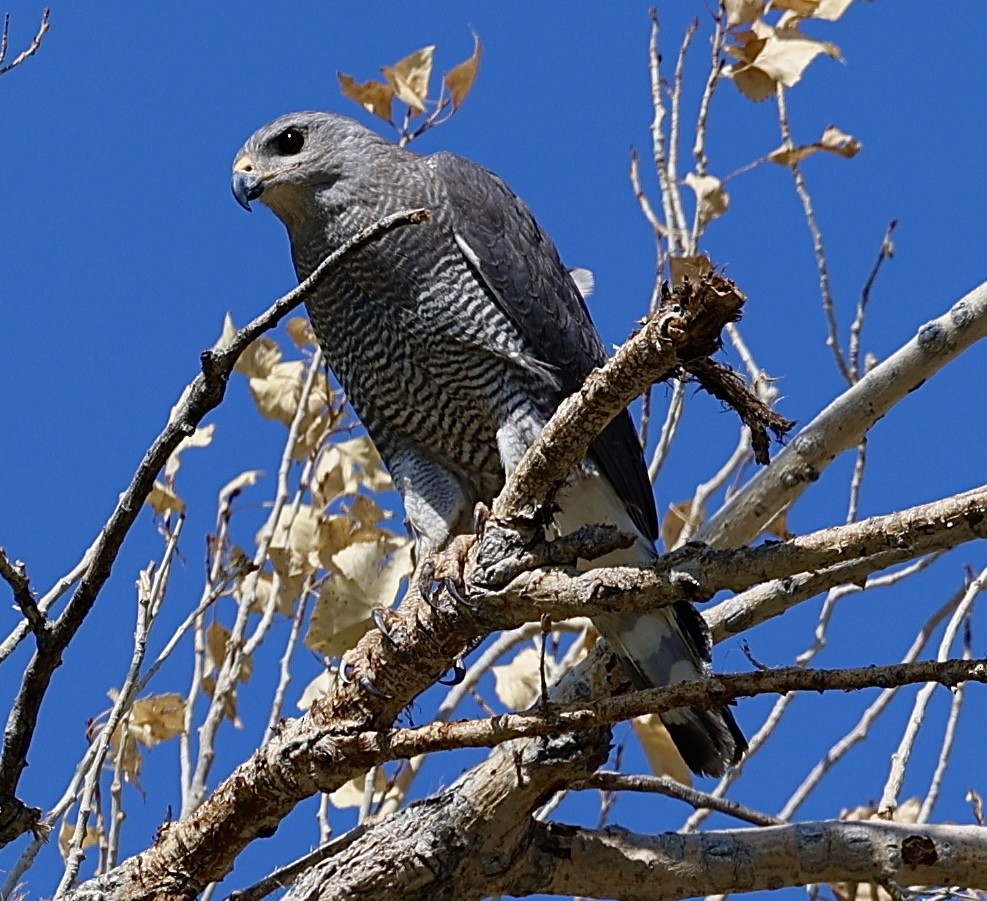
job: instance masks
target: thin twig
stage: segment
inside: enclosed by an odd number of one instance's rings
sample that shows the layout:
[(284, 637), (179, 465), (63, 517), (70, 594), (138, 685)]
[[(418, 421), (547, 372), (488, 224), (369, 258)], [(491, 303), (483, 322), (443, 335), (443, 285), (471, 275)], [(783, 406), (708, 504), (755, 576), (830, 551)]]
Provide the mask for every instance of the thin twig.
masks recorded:
[[(878, 807), (878, 814), (887, 818), (893, 815), (904, 780), (905, 772), (919, 732), (924, 722), (925, 714), (935, 686), (930, 684), (923, 686), (916, 697), (911, 714), (896, 752), (892, 756), (890, 771)], [(962, 600), (949, 620), (939, 646), (937, 660), (947, 659), (958, 632), (969, 613), (976, 599), (987, 583), (987, 567), (968, 586)]]
[[(848, 754), (851, 749), (866, 739), (872, 727), (900, 691), (896, 688), (887, 688), (868, 706), (855, 725), (824, 754), (800, 784), (792, 793), (779, 812), (779, 816), (787, 821), (792, 819), (797, 811), (826, 775)], [(938, 625), (955, 609), (962, 599), (961, 593), (949, 599), (926, 621), (901, 660), (902, 663), (912, 663), (921, 654)]]
[[(39, 50), (43, 39), (50, 27), (50, 8), (45, 8), (42, 13), (42, 19), (38, 30), (30, 45), (8, 64), (0, 66), (0, 76), (14, 69)], [(6, 56), (8, 41), (9, 13), (4, 20), (2, 43), (0, 47), (0, 64)]]
[(725, 800), (687, 786), (669, 777), (646, 775), (633, 775), (607, 771), (598, 771), (584, 780), (568, 785), (570, 790), (598, 789), (602, 791), (627, 791), (657, 793), (680, 800), (696, 808), (720, 812), (744, 821), (763, 826), (784, 824), (784, 819), (758, 811), (732, 800)]
[(668, 169), (670, 183), (677, 187), (672, 196), (676, 214), (676, 220), (682, 230), (681, 237), (685, 254), (691, 256), (696, 254), (696, 242), (685, 229), (684, 224), (686, 220), (681, 193), (678, 189), (678, 164), (682, 111), (682, 101), (684, 88), (685, 64), (688, 52), (699, 26), (698, 19), (693, 19), (684, 34), (680, 45), (673, 77), (671, 96), (670, 122), (668, 148)]
[[(654, 165), (658, 179), (668, 238), (669, 252), (672, 256), (682, 255), (682, 237), (685, 228), (684, 221), (678, 218), (676, 210), (675, 196), (679, 189), (673, 178), (668, 165), (664, 124), (667, 114), (661, 81), (659, 42), (660, 24), (657, 9), (651, 8), (650, 13), (652, 24), (649, 46), (649, 67), (651, 94), (654, 115), (651, 126)], [(677, 206), (681, 207), (681, 198)]]
[(662, 426), (658, 442), (648, 468), (649, 481), (655, 485), (666, 461), (682, 417), (685, 401), (685, 382), (676, 379), (673, 387), (671, 397), (665, 419)]
[[(939, 796), (945, 774), (955, 743), (960, 714), (965, 698), (965, 684), (960, 684), (954, 689), (948, 718), (939, 754), (928, 792), (923, 800), (917, 819), (919, 823), (928, 822)], [(973, 658), (968, 641), (964, 648), (964, 659)]]
[(860, 358), (861, 334), (873, 287), (880, 270), (884, 261), (892, 256), (894, 247), (893, 237), (897, 224), (897, 220), (892, 219), (887, 227), (882, 244), (874, 264), (861, 292), (855, 316), (850, 328), (848, 349), (849, 367), (855, 379), (859, 379), (861, 373)]
[[(823, 309), (828, 331), (827, 343), (833, 354), (838, 370), (848, 384), (853, 384), (855, 379), (844, 355), (839, 336), (839, 327), (837, 321), (823, 236), (816, 217), (812, 200), (798, 161), (794, 160), (790, 166), (794, 179), (796, 192), (802, 204), (805, 217), (811, 234), (819, 278)], [(776, 96), (783, 146), (794, 148), (789, 120), (784, 86), (779, 81), (777, 85)]]

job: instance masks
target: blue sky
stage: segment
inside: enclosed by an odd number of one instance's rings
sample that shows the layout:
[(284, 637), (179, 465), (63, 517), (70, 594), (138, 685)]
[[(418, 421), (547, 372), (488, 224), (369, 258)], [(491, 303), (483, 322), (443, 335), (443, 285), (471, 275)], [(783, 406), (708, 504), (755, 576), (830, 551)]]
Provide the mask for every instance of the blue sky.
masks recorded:
[[(0, 256), (0, 375), (4, 388), (4, 425), (0, 439), (0, 544), (27, 563), (36, 588), (45, 589), (74, 563), (95, 535), (229, 310), (241, 324), (294, 284), (284, 231), (266, 210), (245, 214), (228, 193), (232, 155), (256, 126), (293, 109), (326, 108), (363, 116), (336, 88), (337, 69), (364, 79), (422, 45), (438, 44), (436, 71), (447, 70), (471, 53), (473, 28), (486, 48), (478, 84), (459, 115), (415, 144), (418, 151), (451, 150), (489, 166), (529, 202), (569, 263), (593, 269), (597, 281), (590, 308), (607, 342), (621, 342), (646, 307), (653, 279), (653, 243), (627, 181), (628, 149), (650, 155), (647, 3), (212, 4), (54, 3), (51, 29), (38, 56), (0, 80), (3, 252)], [(796, 139), (810, 143), (832, 122), (859, 138), (865, 149), (851, 162), (820, 154), (804, 165), (827, 245), (840, 321), (846, 327), (889, 220), (899, 219), (895, 255), (880, 276), (864, 338), (865, 349), (883, 358), (984, 277), (985, 119), (978, 111), (987, 68), (968, 2), (857, 2), (838, 24), (815, 23), (810, 32), (840, 45), (845, 61), (817, 60), (789, 99)], [(731, 211), (710, 227), (706, 249), (751, 298), (743, 329), (762, 366), (780, 379), (784, 413), (805, 423), (842, 388), (825, 341), (811, 243), (786, 169), (764, 166), (731, 184)], [(984, 481), (983, 347), (975, 348), (895, 409), (873, 432), (861, 514), (883, 513), (975, 486)], [(96, 612), (56, 675), (23, 785), (27, 800), (45, 806), (61, 789), (50, 768), (67, 748), (81, 755), (87, 719), (100, 711), (129, 651), (135, 574), (158, 550), (149, 512), (133, 531)], [(192, 604), (217, 488), (244, 468), (275, 470), (281, 427), (259, 422), (241, 379), (218, 414), (214, 447), (186, 455), (182, 487), (194, 503), (183, 546), (187, 573), (171, 600), (177, 621)], [(960, 585), (964, 563), (981, 569), (983, 548), (971, 545), (905, 589), (846, 607), (823, 664), (890, 662), (905, 649), (923, 616)], [(774, 810), (821, 752), (852, 722), (866, 698), (803, 699), (774, 756), (753, 768), (740, 796)], [(678, 451), (657, 488), (660, 503), (682, 500), (729, 455), (735, 441), (733, 416), (708, 399), (693, 399)], [(753, 105), (725, 82), (714, 100), (709, 147), (712, 173), (725, 175), (780, 144), (773, 105)], [(821, 818), (877, 796), (909, 705), (899, 702), (891, 716), (895, 726), (848, 763), (805, 811)], [(790, 524), (799, 533), (838, 522), (844, 514), (849, 459), (838, 462), (793, 511)], [(962, 794), (981, 777), (971, 746), (979, 693), (975, 688), (939, 811), (941, 818), (969, 821)], [(770, 664), (786, 664), (808, 641), (818, 604), (810, 604), (753, 641), (754, 654)], [(625, 799), (614, 819), (637, 829), (675, 828), (683, 813), (672, 802)], [(660, 5), (667, 65), (691, 16), (706, 16), (704, 3), (671, 0)], [(237, 871), (244, 881), (312, 841), (311, 818), (279, 833), (277, 850)], [(166, 812), (133, 796), (131, 852), (145, 844)], [(12, 54), (35, 34), (40, 6), (10, 1)], [(705, 23), (695, 46), (686, 101), (690, 129), (708, 55)], [(473, 756), (433, 763), (429, 788), (449, 783)], [(938, 747), (923, 746), (913, 791), (921, 791)], [(748, 667), (735, 642), (718, 651), (723, 670)], [(750, 732), (767, 705), (749, 701), (739, 713)], [(224, 763), (228, 770), (256, 737), (249, 724), (240, 746)], [(4, 602), (0, 620), (5, 635), (17, 616)], [(17, 680), (0, 675), (0, 699), (6, 701)], [(154, 775), (174, 779), (174, 755)]]

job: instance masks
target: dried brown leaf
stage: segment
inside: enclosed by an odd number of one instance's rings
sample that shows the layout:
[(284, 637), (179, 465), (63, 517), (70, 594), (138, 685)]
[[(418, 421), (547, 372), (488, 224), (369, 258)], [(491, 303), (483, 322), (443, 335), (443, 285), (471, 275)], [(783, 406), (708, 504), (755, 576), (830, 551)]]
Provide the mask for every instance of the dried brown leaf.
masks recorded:
[(763, 16), (766, 5), (765, 0), (724, 0), (723, 6), (727, 14), (727, 23), (730, 28), (742, 24), (748, 24)]
[(428, 96), (435, 46), (431, 45), (414, 52), (393, 65), (382, 67), (381, 70), (389, 83), (398, 99), (407, 104), (415, 114), (423, 113)]
[(773, 28), (762, 20), (753, 22), (750, 29), (735, 35), (735, 43), (727, 47), (727, 51), (740, 61), (727, 68), (725, 74), (733, 78), (739, 89), (752, 100), (760, 101), (773, 94), (777, 83), (790, 88), (800, 81), (808, 65), (819, 55), (826, 54), (837, 59), (842, 58), (839, 49), (833, 44), (810, 38), (795, 28)]
[(466, 99), (474, 84), (477, 76), (482, 56), (482, 44), (478, 36), (474, 32), (474, 51), (470, 58), (461, 63), (444, 75), (444, 81), (451, 95), (454, 109), (458, 109)]
[(132, 738), (150, 748), (162, 742), (183, 734), (186, 709), (186, 702), (183, 696), (177, 693), (169, 693), (140, 699), (134, 702), (128, 721), (128, 730)]
[[(491, 667), (495, 680), (495, 691), (500, 701), (511, 710), (522, 710), (528, 708), (539, 697), (541, 690), (540, 663), (541, 652), (533, 647), (527, 647), (520, 650), (510, 663)], [(551, 682), (556, 668), (555, 661), (546, 655), (546, 680)]]
[[(231, 636), (231, 631), (221, 623), (214, 621), (207, 630), (206, 655), (207, 664), (209, 672), (218, 672), (222, 666), (227, 652), (228, 643)], [(238, 681), (243, 682), (248, 682), (252, 674), (253, 660), (248, 657), (242, 659)], [(207, 693), (212, 694), (211, 689)]]
[(308, 348), (317, 346), (317, 339), (308, 317), (297, 316), (290, 318), (286, 326), (286, 331), (293, 342), (299, 350), (304, 350)]
[(699, 175), (695, 173), (688, 173), (684, 179), (684, 183), (694, 191), (697, 197), (699, 225), (700, 231), (713, 220), (723, 215), (729, 207), (729, 196), (721, 180), (711, 175)]
[[(66, 860), (76, 829), (75, 822), (64, 818), (60, 829), (58, 842), (61, 855)], [(85, 834), (81, 844), (81, 849), (86, 850), (97, 845), (102, 841), (103, 835), (102, 829), (98, 825), (88, 822), (85, 827)]]
[(392, 104), (395, 94), (394, 88), (389, 84), (373, 80), (362, 83), (358, 82), (351, 76), (341, 72), (337, 72), (341, 92), (372, 114), (389, 123), (393, 123), (392, 112)]
[(785, 166), (790, 166), (819, 151), (833, 153), (847, 159), (854, 157), (862, 149), (862, 145), (857, 139), (834, 126), (829, 126), (824, 132), (819, 141), (812, 144), (795, 147), (780, 147), (766, 156), (768, 160)]
[(702, 278), (713, 271), (713, 264), (709, 257), (702, 255), (688, 256), (671, 257), (669, 262), (671, 279), (673, 289), (679, 288), (687, 277), (694, 284), (698, 283)]
[[(677, 546), (684, 527), (693, 518), (693, 501), (689, 499), (684, 501), (670, 504), (667, 513), (662, 522), (661, 527), (662, 539), (666, 549), (673, 549)], [(705, 516), (705, 511), (697, 511), (697, 518), (696, 525), (701, 524)]]
[(186, 508), (185, 502), (175, 491), (156, 481), (146, 499), (146, 503), (151, 507), (157, 515), (164, 516), (170, 513), (181, 514), (185, 512)]

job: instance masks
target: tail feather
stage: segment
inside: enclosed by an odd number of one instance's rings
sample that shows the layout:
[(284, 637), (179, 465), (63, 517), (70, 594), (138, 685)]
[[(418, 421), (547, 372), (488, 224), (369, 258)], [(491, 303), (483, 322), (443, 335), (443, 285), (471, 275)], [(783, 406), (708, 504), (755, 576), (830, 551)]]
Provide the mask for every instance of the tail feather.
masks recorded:
[[(596, 617), (594, 621), (601, 633), (615, 649), (631, 680), (639, 688), (657, 687), (705, 678), (708, 667), (708, 632), (700, 616), (690, 604), (680, 603), (655, 612), (646, 614), (616, 614)], [(698, 774), (721, 776), (729, 765), (738, 763), (748, 744), (728, 707), (706, 709), (690, 707), (664, 711), (660, 717), (687, 766)]]
[[(594, 618), (595, 625), (616, 651), (632, 681), (640, 689), (704, 679), (709, 671), (712, 645), (706, 621), (691, 604), (681, 602), (644, 614), (609, 614)], [(696, 773), (719, 776), (730, 766), (738, 762), (747, 748), (747, 742), (728, 707), (708, 709), (689, 707), (663, 712), (661, 718), (686, 764)], [(627, 510), (611, 485), (605, 479), (585, 474), (569, 483), (560, 493), (556, 520), (562, 532), (568, 532), (587, 522), (609, 522), (628, 532), (639, 532)], [(643, 536), (630, 547), (592, 562), (594, 566), (618, 565), (653, 562), (658, 555), (650, 542)]]

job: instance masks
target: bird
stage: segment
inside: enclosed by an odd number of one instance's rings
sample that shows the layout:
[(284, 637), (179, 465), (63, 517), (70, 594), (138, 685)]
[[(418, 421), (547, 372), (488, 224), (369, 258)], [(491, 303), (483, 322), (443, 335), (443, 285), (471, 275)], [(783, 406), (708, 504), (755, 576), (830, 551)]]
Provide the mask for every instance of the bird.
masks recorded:
[[(475, 504), (490, 504), (557, 408), (608, 357), (585, 300), (555, 246), (527, 206), (494, 172), (453, 153), (418, 154), (389, 140), (351, 118), (329, 112), (311, 111), (283, 115), (253, 133), (234, 158), (231, 189), (246, 210), (255, 199), (267, 206), (287, 228), (296, 275), (301, 282), (333, 251), (357, 232), (402, 209), (428, 208), (429, 221), (390, 232), (360, 249), (322, 280), (306, 301), (308, 315), (328, 363), (374, 443), (400, 495), (419, 561), (444, 549), (455, 536), (472, 532)], [(588, 456), (556, 497), (555, 526), (561, 535), (587, 524), (609, 524), (634, 536), (633, 546), (596, 561), (595, 565), (641, 564), (657, 560), (658, 517), (642, 449), (629, 413), (625, 409), (593, 441)], [(594, 617), (594, 624), (615, 651), (634, 686), (644, 688), (702, 679), (709, 673), (712, 644), (704, 619), (690, 603), (681, 602), (646, 613), (613, 613)], [(720, 775), (739, 760), (748, 745), (730, 709), (687, 707), (662, 712), (661, 718), (686, 765), (697, 774)]]

